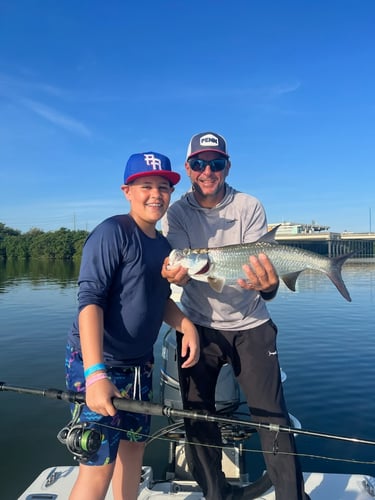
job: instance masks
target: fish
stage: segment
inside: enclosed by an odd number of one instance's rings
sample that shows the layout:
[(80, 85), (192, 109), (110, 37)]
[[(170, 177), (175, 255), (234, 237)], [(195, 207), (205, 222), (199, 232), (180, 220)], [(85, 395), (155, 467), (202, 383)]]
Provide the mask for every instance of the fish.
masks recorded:
[(223, 290), (224, 285), (235, 285), (239, 278), (247, 278), (242, 266), (249, 263), (249, 257), (264, 254), (268, 257), (279, 277), (291, 291), (296, 291), (296, 282), (300, 274), (307, 269), (318, 271), (326, 274), (340, 293), (347, 301), (351, 302), (351, 297), (342, 277), (342, 267), (346, 260), (353, 256), (355, 252), (335, 257), (328, 257), (306, 250), (288, 245), (280, 244), (274, 239), (278, 226), (276, 226), (254, 243), (236, 244), (219, 247), (188, 249), (173, 249), (169, 255), (168, 268), (172, 269), (181, 266), (187, 269), (190, 278), (208, 283), (212, 289), (219, 293)]

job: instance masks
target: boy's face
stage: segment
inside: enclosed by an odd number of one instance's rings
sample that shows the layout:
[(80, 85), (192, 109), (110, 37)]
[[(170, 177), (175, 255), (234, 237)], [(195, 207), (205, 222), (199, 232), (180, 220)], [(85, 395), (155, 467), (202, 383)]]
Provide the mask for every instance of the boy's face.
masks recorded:
[(157, 175), (143, 177), (135, 180), (128, 185), (121, 186), (125, 196), (130, 203), (131, 207), (130, 213), (134, 217), (139, 224), (142, 221), (148, 224), (155, 224), (165, 213), (168, 207), (172, 193), (174, 189), (166, 178)]

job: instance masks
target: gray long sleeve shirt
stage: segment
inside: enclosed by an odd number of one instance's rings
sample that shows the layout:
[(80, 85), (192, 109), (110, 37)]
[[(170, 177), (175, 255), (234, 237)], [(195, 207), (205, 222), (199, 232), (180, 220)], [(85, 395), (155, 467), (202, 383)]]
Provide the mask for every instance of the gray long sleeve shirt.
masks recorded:
[[(253, 196), (239, 192), (226, 184), (225, 198), (215, 207), (210, 209), (201, 207), (197, 202), (192, 191), (185, 194), (182, 198), (171, 205), (162, 221), (162, 230), (173, 248), (202, 248), (223, 246), (239, 243), (250, 243), (256, 241), (267, 232), (267, 222), (265, 212), (261, 203)], [(206, 283), (192, 279), (183, 289), (181, 301), (184, 311), (191, 320), (200, 325), (222, 330), (243, 330), (256, 327), (269, 319), (269, 315), (266, 305), (258, 292), (243, 289), (238, 285), (225, 285), (221, 293), (216, 292)]]

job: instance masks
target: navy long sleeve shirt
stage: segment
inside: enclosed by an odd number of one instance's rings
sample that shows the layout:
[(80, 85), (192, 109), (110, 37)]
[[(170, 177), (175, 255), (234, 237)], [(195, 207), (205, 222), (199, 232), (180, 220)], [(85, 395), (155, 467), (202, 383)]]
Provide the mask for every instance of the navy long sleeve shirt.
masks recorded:
[[(170, 245), (164, 237), (158, 233), (156, 238), (150, 238), (144, 234), (129, 215), (117, 215), (107, 219), (97, 226), (89, 236), (84, 245), (79, 278), (78, 313), (86, 306), (92, 304), (102, 307), (104, 314), (104, 361), (110, 366), (130, 366), (137, 365), (152, 358), (153, 354), (153, 347), (162, 324), (166, 302), (171, 293), (169, 283), (161, 277), (161, 270), (164, 259), (170, 252)], [(69, 343), (80, 350), (78, 314), (69, 336)]]

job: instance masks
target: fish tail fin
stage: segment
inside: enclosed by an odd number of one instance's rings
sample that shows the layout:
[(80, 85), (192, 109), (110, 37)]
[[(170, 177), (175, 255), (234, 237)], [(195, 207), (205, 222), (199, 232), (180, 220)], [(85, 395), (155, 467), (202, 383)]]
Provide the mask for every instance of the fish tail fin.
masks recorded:
[(346, 286), (343, 280), (341, 272), (342, 272), (342, 267), (346, 260), (354, 255), (357, 252), (351, 252), (351, 253), (336, 257), (330, 259), (330, 266), (327, 272), (328, 277), (329, 277), (340, 293), (347, 301), (351, 302), (351, 298)]

